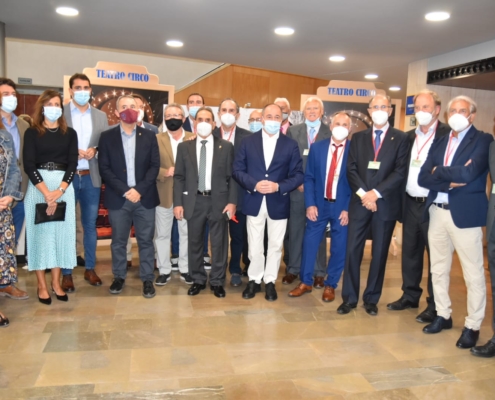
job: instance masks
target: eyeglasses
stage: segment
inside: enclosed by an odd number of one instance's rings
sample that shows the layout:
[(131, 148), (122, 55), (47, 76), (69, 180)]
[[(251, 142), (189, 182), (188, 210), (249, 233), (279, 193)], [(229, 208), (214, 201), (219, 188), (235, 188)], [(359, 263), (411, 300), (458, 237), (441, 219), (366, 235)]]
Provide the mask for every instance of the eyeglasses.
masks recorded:
[(369, 109), (376, 110), (386, 110), (392, 107), (385, 105), (380, 105), (382, 106), (374, 105), (376, 106), (369, 107)]
[(179, 114), (167, 114), (166, 116), (165, 114), (165, 119), (169, 119), (173, 118), (178, 119), (182, 119), (183, 117), (183, 115)]
[(470, 110), (468, 109), (456, 109), (452, 108), (451, 110), (450, 108), (448, 113), (450, 116), (457, 113), (463, 115), (463, 116), (467, 116), (470, 115)]
[(251, 118), (249, 120), (248, 118), (248, 123), (257, 122), (261, 122), (261, 118), (255, 118), (257, 119)]

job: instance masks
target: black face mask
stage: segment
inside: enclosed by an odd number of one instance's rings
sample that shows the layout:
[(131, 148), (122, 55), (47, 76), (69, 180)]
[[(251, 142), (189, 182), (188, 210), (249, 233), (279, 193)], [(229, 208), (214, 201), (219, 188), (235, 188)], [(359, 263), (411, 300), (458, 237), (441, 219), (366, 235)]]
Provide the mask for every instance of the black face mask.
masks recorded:
[(169, 119), (165, 120), (165, 122), (168, 131), (176, 131), (182, 127), (183, 123), (182, 119), (174, 118)]

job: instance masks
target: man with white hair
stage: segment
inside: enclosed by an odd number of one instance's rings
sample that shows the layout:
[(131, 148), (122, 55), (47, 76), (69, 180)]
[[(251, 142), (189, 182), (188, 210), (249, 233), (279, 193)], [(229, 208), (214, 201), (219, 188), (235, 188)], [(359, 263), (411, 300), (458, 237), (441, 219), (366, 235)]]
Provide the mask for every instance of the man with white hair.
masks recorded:
[(425, 209), (425, 220), (429, 220), (428, 237), (430, 248), (432, 280), (437, 316), (432, 323), (424, 327), (423, 332), (433, 334), (452, 327), (452, 312), (449, 294), (450, 274), (453, 250), (458, 254), (467, 288), (467, 307), (468, 315), (465, 320), (463, 331), (456, 345), (460, 348), (471, 348), (475, 346), (479, 336), (480, 327), (485, 314), (486, 298), (486, 287), (484, 271), (482, 226), (486, 225), (488, 205), (486, 190), (490, 144), (493, 140), (492, 136), (476, 129), (473, 124), (476, 114), (476, 103), (468, 96), (457, 96), (450, 101), (447, 110), (451, 132), (433, 143), (426, 160), (421, 169), (418, 179), (420, 185), (430, 190), (428, 196)]
[(274, 104), (278, 105), (281, 108), (282, 112), (282, 117), (283, 119), (281, 125), (281, 131), (283, 134), (287, 134), (288, 128), (293, 125), (289, 122), (289, 117), (291, 113), (291, 110), (289, 100), (285, 98), (280, 97), (275, 99)]

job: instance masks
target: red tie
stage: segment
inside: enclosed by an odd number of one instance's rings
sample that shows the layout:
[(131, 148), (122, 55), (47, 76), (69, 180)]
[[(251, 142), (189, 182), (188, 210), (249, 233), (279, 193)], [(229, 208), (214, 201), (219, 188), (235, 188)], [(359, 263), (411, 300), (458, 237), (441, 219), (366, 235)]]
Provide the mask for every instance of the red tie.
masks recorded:
[(329, 199), (333, 199), (332, 195), (333, 183), (337, 166), (337, 158), (339, 150), (339, 148), (343, 146), (342, 144), (338, 145), (332, 144), (335, 148), (333, 152), (333, 154), (329, 172), (327, 181), (326, 192), (326, 198)]

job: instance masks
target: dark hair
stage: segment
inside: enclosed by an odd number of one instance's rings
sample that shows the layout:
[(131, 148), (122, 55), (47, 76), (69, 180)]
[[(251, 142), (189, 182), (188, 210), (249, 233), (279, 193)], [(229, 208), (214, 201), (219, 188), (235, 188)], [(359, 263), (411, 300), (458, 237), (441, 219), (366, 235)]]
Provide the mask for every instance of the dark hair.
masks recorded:
[(145, 98), (141, 95), (136, 93), (134, 93), (133, 92), (132, 97), (136, 99), (140, 99), (143, 103), (144, 105), (146, 102)]
[(236, 108), (236, 112), (239, 113), (240, 109), (239, 105), (238, 105), (237, 101), (232, 98), (228, 98), (230, 97), (223, 99), (219, 105), (219, 112), (223, 103), (223, 102), (227, 101), (231, 101), (235, 104)]
[(77, 79), (81, 80), (86, 81), (88, 82), (90, 87), (91, 87), (91, 83), (89, 77), (88, 79), (87, 75), (80, 73), (76, 73), (70, 77), (69, 83), (69, 87), (72, 89), (74, 81)]
[(203, 105), (205, 104), (204, 98), (201, 94), (197, 93), (193, 93), (189, 94), (189, 95), (187, 99), (187, 105), (189, 102), (190, 97), (194, 96), (198, 96), (201, 97)]
[(12, 80), (8, 78), (0, 77), (0, 86), (3, 85), (7, 85), (11, 87), (15, 90), (17, 91), (16, 86), (16, 84)]
[[(44, 125), (44, 114), (43, 110), (44, 104), (51, 100), (52, 98), (59, 97), (61, 106), (63, 112), (62, 98), (61, 94), (57, 91), (50, 89), (43, 92), (40, 96), (36, 102), (34, 111), (33, 116), (33, 127), (39, 132), (40, 136), (44, 135), (46, 132), (46, 128)], [(68, 127), (64, 116), (62, 111), (62, 114), (58, 120), (59, 126), (64, 135), (67, 131)]]
[(211, 108), (209, 107), (204, 106), (200, 108), (199, 108), (196, 114), (196, 117), (199, 113), (199, 112), (203, 111), (207, 111), (211, 114), (213, 123), (215, 121), (215, 117), (213, 112)]

